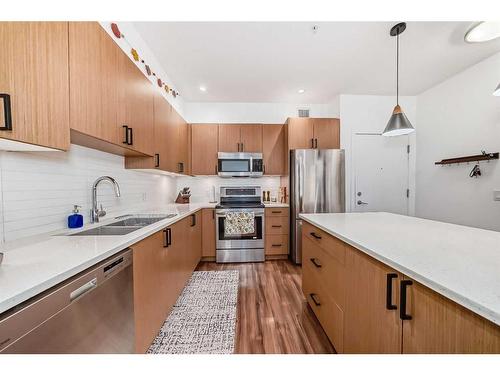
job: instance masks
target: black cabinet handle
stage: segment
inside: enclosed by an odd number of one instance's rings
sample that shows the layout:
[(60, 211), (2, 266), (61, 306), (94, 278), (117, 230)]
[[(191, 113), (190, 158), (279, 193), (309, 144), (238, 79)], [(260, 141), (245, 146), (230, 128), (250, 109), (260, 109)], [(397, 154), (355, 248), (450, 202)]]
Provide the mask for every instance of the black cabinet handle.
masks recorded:
[(129, 145), (129, 129), (128, 131), (129, 127), (126, 125), (121, 126), (123, 127), (124, 131), (124, 135), (125, 137), (123, 142), (121, 143), (128, 145)]
[(314, 140), (315, 139), (311, 138), (311, 148), (314, 148)]
[(270, 211), (274, 214), (279, 214), (283, 211)]
[(0, 97), (3, 101), (4, 113), (4, 122), (3, 126), (0, 126), (0, 130), (5, 131), (11, 131), (12, 129), (12, 119), (11, 108), (10, 95), (6, 93), (0, 93)]
[(212, 210), (212, 218), (215, 219), (215, 210)]
[(399, 274), (393, 273), (388, 273), (387, 275), (386, 296), (386, 306), (387, 310), (396, 310), (397, 306), (392, 303), (392, 283), (393, 279), (397, 278)]
[(184, 171), (184, 164), (183, 162), (179, 162), (178, 165), (178, 172), (183, 173)]
[(318, 263), (316, 258), (310, 258), (310, 260), (317, 268), (321, 268), (323, 266), (319, 263)]
[(403, 320), (411, 320), (412, 316), (406, 313), (407, 288), (409, 286), (413, 284), (414, 283), (410, 280), (401, 280), (400, 285), (400, 319)]
[(133, 145), (133, 129), (130, 127), (127, 129), (129, 134), (128, 141), (127, 145), (128, 144), (129, 145)]
[(275, 247), (280, 247), (283, 245), (281, 244), (273, 244), (270, 246)]
[(318, 235), (314, 232), (310, 232), (310, 235), (316, 239), (321, 239), (323, 238), (319, 235)]
[(155, 155), (155, 168), (158, 168), (160, 165), (160, 156), (157, 152)]
[(283, 226), (281, 225), (272, 225), (273, 228), (280, 228)]
[(261, 166), (263, 167), (263, 172), (262, 170), (263, 174), (267, 173), (265, 171), (265, 165)]
[(218, 165), (216, 165), (215, 168), (215, 175), (219, 174), (218, 173)]
[(171, 245), (172, 243), (172, 239), (171, 228), (168, 228), (166, 229), (167, 233), (167, 247)]
[(196, 225), (196, 216), (197, 215), (193, 214), (189, 216), (193, 217), (192, 218), (192, 220), (191, 227), (197, 226)]
[(320, 306), (322, 304), (316, 299), (317, 295), (314, 293), (310, 293), (309, 295), (311, 299), (314, 303), (316, 306)]
[(167, 229), (164, 229), (163, 232), (163, 247), (166, 248), (168, 247), (168, 236)]
[(315, 140), (315, 147), (313, 147), (317, 149), (318, 148), (317, 137)]

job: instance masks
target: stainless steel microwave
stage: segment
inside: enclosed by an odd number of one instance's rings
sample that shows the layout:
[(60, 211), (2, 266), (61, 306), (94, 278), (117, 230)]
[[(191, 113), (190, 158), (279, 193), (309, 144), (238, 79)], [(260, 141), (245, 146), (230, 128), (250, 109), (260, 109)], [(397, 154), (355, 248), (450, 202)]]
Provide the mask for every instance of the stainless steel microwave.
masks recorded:
[(252, 153), (238, 152), (234, 153), (218, 152), (218, 176), (223, 177), (259, 177), (263, 175), (263, 164), (262, 153)]

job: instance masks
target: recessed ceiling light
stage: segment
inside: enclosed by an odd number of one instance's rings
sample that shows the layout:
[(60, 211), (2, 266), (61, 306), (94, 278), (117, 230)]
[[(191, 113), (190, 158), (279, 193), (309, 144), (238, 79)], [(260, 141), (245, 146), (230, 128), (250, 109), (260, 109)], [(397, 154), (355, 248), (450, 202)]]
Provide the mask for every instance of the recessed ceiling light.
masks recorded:
[(475, 25), (467, 31), (464, 38), (466, 42), (472, 43), (483, 42), (489, 41), (500, 37), (500, 22), (487, 21), (483, 21)]
[(205, 92), (207, 91), (207, 88), (205, 86), (201, 86), (199, 87), (200, 91)]
[(299, 89), (298, 92), (300, 94), (302, 94), (306, 91), (303, 89)]

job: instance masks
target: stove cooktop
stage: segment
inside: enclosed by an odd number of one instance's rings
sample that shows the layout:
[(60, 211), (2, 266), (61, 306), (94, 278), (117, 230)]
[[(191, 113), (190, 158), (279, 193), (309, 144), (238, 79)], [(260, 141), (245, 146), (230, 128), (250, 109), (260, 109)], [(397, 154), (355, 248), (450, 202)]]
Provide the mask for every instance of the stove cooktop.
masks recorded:
[(224, 209), (245, 208), (263, 208), (266, 206), (265, 205), (261, 203), (249, 202), (239, 202), (241, 203), (236, 202), (232, 202), (230, 203), (223, 203), (217, 204), (215, 208), (218, 209)]

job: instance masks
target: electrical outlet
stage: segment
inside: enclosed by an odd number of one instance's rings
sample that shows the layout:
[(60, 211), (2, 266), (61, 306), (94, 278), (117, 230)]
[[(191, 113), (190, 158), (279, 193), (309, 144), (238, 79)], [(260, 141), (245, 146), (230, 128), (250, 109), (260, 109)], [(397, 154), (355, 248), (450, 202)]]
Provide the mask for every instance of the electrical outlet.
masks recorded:
[(494, 190), (493, 193), (493, 200), (496, 201), (500, 201), (500, 190)]

